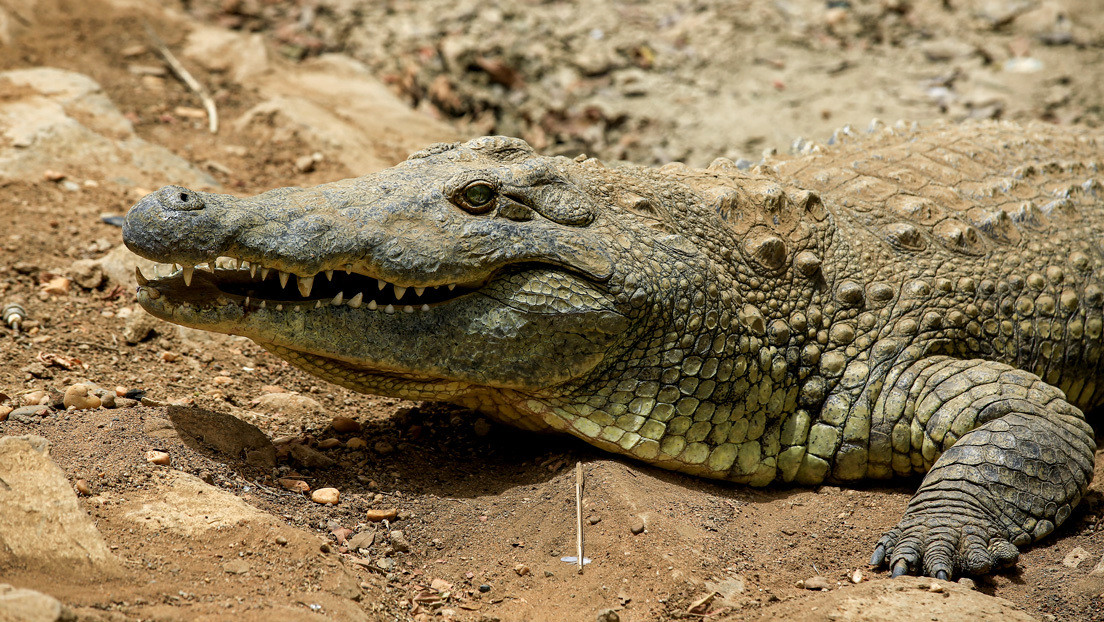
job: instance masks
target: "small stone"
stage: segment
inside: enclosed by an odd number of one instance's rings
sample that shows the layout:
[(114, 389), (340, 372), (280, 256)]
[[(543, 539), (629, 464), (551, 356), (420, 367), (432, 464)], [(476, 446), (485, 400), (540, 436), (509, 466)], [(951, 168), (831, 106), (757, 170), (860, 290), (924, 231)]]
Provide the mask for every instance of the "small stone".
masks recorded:
[(620, 618), (618, 613), (612, 609), (607, 609), (600, 612), (597, 617), (597, 622), (620, 622)]
[(531, 575), (531, 570), (528, 565), (523, 563), (518, 563), (513, 569), (515, 573), (519, 576), (526, 576)]
[(642, 516), (633, 516), (630, 525), (630, 531), (635, 535), (639, 535), (645, 531), (645, 522)]
[(357, 533), (348, 539), (348, 547), (354, 551), (371, 547), (375, 539), (375, 532), (366, 530)]
[(146, 458), (147, 462), (158, 465), (169, 465), (171, 462), (171, 457), (169, 453), (157, 450), (151, 450), (146, 452)]
[(306, 493), (310, 491), (310, 487), (305, 481), (291, 478), (279, 478), (277, 481), (282, 487), (293, 492)]
[(232, 384), (234, 381), (234, 379), (228, 376), (224, 375), (219, 375), (212, 378), (211, 383), (216, 386), (226, 386)]
[(362, 438), (357, 437), (348, 440), (345, 445), (349, 449), (362, 449), (367, 447), (367, 441)]
[(941, 593), (945, 591), (945, 586), (937, 582), (932, 582), (929, 587), (929, 591), (933, 593)]
[(114, 390), (116, 397), (126, 397), (128, 391), (126, 387), (120, 386), (115, 386)]
[(281, 546), (285, 546), (288, 544), (288, 540), (284, 535), (279, 535), (274, 539), (275, 543)]
[(386, 520), (394, 520), (398, 515), (398, 510), (393, 508), (389, 509), (370, 509), (366, 511), (366, 520), (370, 522), (380, 522)]
[(300, 443), (291, 443), (288, 449), (291, 456), (298, 462), (304, 466), (310, 468), (328, 468), (336, 465), (335, 461), (324, 454), (312, 448)]
[(808, 590), (830, 590), (830, 585), (828, 581), (825, 577), (818, 575), (805, 579), (801, 587)]
[(100, 398), (90, 394), (89, 387), (83, 384), (74, 384), (66, 389), (63, 399), (63, 404), (66, 409), (71, 408), (82, 410), (98, 408), (103, 404)]
[(10, 413), (14, 410), (13, 407), (6, 405), (0, 405), (0, 422), (6, 421)]
[(226, 573), (237, 575), (244, 574), (250, 570), (249, 563), (242, 559), (235, 559), (223, 564), (223, 568)]
[(393, 559), (385, 557), (378, 559), (375, 561), (377, 567), (385, 571), (389, 571), (393, 568), (395, 563)]
[(64, 173), (52, 169), (48, 169), (43, 173), (43, 177), (46, 181), (57, 182), (63, 180), (68, 176)]
[(12, 421), (31, 424), (37, 422), (39, 417), (46, 416), (50, 411), (48, 407), (44, 405), (32, 405), (30, 406), (23, 406), (15, 409), (8, 414), (8, 419)]
[(855, 584), (858, 584), (862, 582), (864, 578), (863, 574), (860, 569), (856, 569), (852, 574), (850, 578), (851, 582)]
[(480, 437), (488, 435), (492, 428), (490, 422), (483, 418), (478, 418), (473, 424), (473, 430), (476, 435)]
[(1061, 563), (1068, 568), (1076, 568), (1086, 560), (1090, 558), (1090, 553), (1085, 549), (1081, 547), (1074, 547), (1063, 559)]
[(70, 281), (68, 278), (61, 276), (57, 276), (44, 283), (41, 287), (42, 291), (47, 294), (57, 296), (66, 295), (70, 289)]
[(136, 344), (148, 338), (158, 327), (162, 325), (162, 321), (143, 311), (131, 314), (126, 320), (122, 334), (124, 341), (128, 344)]
[(966, 577), (962, 577), (957, 580), (958, 584), (968, 589), (972, 590), (976, 590), (977, 588), (976, 582), (972, 578)]
[(169, 351), (163, 351), (160, 355), (160, 359), (164, 362), (174, 362), (179, 359), (179, 354)]
[(74, 485), (76, 490), (80, 495), (85, 496), (89, 496), (93, 493), (88, 483), (85, 479), (77, 479)]
[(394, 447), (389, 443), (385, 441), (377, 441), (374, 446), (374, 450), (378, 453), (382, 455), (388, 455), (394, 451)]
[(98, 397), (101, 401), (101, 407), (111, 409), (117, 408), (117, 399), (116, 395), (112, 392), (105, 392)]
[(600, 522), (601, 521), (601, 517), (597, 515), (590, 515), (587, 519), (588, 523), (592, 525), (594, 525)]
[(398, 552), (407, 552), (410, 550), (411, 546), (409, 542), (405, 537), (404, 533), (400, 530), (393, 530), (389, 532), (390, 543), (393, 549)]
[(488, 584), (481, 584), (478, 588), (479, 592), (483, 593), (487, 593), (491, 590), (491, 586)]
[(453, 586), (452, 584), (442, 579), (438, 578), (431, 579), (430, 588), (438, 592), (444, 592), (452, 590)]
[(42, 404), (47, 395), (44, 390), (34, 390), (22, 395), (20, 399), (24, 405), (38, 405)]
[(318, 443), (318, 448), (323, 450), (330, 449), (341, 446), (343, 444), (340, 439), (334, 438), (331, 437), (323, 440)]
[(327, 554), (332, 552), (332, 547), (327, 543), (322, 543), (319, 547), (320, 552), (325, 553)]
[(337, 416), (332, 419), (331, 426), (334, 430), (340, 433), (353, 433), (358, 432), (362, 429), (360, 423), (354, 419), (342, 416)]
[(334, 488), (322, 488), (316, 490), (311, 493), (311, 500), (317, 503), (322, 504), (336, 505), (340, 499), (340, 493), (338, 489)]

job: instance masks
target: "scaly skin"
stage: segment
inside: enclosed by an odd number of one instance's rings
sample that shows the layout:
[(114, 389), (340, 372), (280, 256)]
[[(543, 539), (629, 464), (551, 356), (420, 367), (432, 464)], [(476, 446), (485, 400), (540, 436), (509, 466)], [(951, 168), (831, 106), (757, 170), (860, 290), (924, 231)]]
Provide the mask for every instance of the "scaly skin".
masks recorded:
[[(358, 391), (463, 404), (523, 428), (565, 431), (605, 449), (678, 471), (761, 486), (774, 482), (812, 484), (928, 473), (903, 518), (876, 546), (872, 564), (939, 577), (984, 572), (1015, 561), (1019, 547), (1045, 536), (1070, 515), (1091, 480), (1095, 444), (1081, 411), (1104, 402), (1102, 363), (1104, 206), (1096, 178), (1104, 144), (1097, 134), (1044, 126), (985, 123), (917, 131), (881, 127), (860, 141), (766, 162), (747, 173), (722, 159), (702, 171), (675, 164), (656, 169), (538, 156), (521, 140), (496, 137), (433, 147), (382, 173), (307, 189), (280, 189), (243, 199), (167, 187), (145, 198), (128, 213), (123, 239), (138, 255), (188, 266), (226, 256), (263, 269), (196, 269), (141, 284), (137, 299), (152, 314), (180, 324), (246, 336), (307, 371)], [(281, 288), (278, 270), (293, 274)]]

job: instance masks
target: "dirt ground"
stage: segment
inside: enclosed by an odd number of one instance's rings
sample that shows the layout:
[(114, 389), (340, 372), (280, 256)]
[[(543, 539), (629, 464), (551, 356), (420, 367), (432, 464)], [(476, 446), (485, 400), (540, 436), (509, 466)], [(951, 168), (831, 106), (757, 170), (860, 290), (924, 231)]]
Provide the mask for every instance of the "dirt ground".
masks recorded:
[[(47, 592), (87, 620), (294, 620), (301, 619), (614, 620), (706, 619), (960, 619), (920, 597), (969, 598), (958, 585), (931, 592), (928, 582), (899, 583), (915, 593), (911, 611), (848, 613), (843, 601), (867, 587), (901, 592), (866, 565), (873, 543), (902, 513), (915, 484), (753, 490), (672, 474), (609, 456), (569, 439), (520, 433), (453, 406), (412, 403), (351, 393), (291, 368), (247, 340), (183, 331), (162, 323), (136, 344), (123, 337), (138, 310), (126, 282), (82, 279), (74, 265), (102, 258), (121, 242), (120, 229), (100, 216), (123, 213), (140, 196), (172, 178), (119, 178), (102, 163), (75, 154), (0, 182), (0, 305), (20, 301), (28, 317), (20, 333), (0, 327), (0, 392), (11, 407), (25, 405), (39, 389), (47, 402), (79, 381), (120, 392), (125, 406), (6, 417), (0, 436), (41, 435), (116, 560), (110, 572), (69, 571), (24, 563), (0, 565), (0, 582)], [(518, 0), (487, 8), (477, 1), (388, 2), (237, 0), (155, 3), (136, 0), (0, 0), (0, 70), (57, 67), (91, 76), (144, 139), (192, 162), (228, 192), (248, 194), (283, 185), (309, 185), (368, 172), (341, 158), (337, 144), (277, 123), (235, 123), (265, 98), (249, 82), (210, 63), (185, 62), (213, 94), (224, 122), (218, 134), (209, 134), (195, 94), (166, 71), (142, 24), (148, 20), (175, 52), (200, 25), (256, 33), (275, 66), (291, 68), (333, 51), (358, 59), (428, 125), (375, 128), (392, 133), (369, 147), (395, 162), (412, 136), (505, 133), (523, 136), (547, 152), (702, 165), (719, 156), (755, 160), (765, 148), (788, 149), (795, 137), (826, 141), (844, 123), (863, 129), (871, 119), (957, 120), (993, 116), (1095, 126), (1104, 122), (1104, 13), (1093, 0), (859, 1), (586, 3), (588, 7)], [(1098, 530), (1104, 528), (1104, 459), (1098, 456), (1096, 484), (1057, 537), (1026, 550), (1017, 569), (977, 580), (977, 591), (1005, 599), (1038, 620), (1104, 620), (1104, 573), (1091, 572), (1104, 553)], [(561, 558), (575, 554), (575, 466), (585, 470), (584, 527), (589, 563), (582, 574)], [(318, 504), (287, 479), (341, 491), (337, 505)], [(23, 96), (19, 89), (0, 83), (0, 104)], [(1010, 615), (1011, 605), (990, 599), (991, 616)], [(828, 595), (798, 585), (823, 576)], [(168, 466), (147, 461), (150, 449), (169, 454)]]

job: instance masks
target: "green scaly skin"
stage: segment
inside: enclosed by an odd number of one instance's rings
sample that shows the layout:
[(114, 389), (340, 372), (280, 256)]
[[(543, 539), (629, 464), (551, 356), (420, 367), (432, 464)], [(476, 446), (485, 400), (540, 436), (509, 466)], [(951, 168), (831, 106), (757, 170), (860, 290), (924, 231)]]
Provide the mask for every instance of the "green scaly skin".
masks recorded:
[[(127, 215), (123, 239), (138, 255), (189, 267), (166, 278), (139, 281), (138, 302), (159, 318), (202, 329), (243, 335), (305, 370), (357, 391), (462, 404), (522, 428), (565, 431), (604, 449), (677, 471), (749, 484), (841, 482), (928, 473), (901, 522), (878, 542), (871, 563), (938, 577), (983, 573), (1015, 561), (1020, 547), (1046, 535), (1068, 517), (1091, 481), (1095, 444), (1081, 412), (1104, 401), (1102, 352), (1104, 204), (1096, 177), (1104, 149), (1100, 135), (1047, 126), (983, 123), (918, 131), (880, 127), (861, 140), (790, 158), (772, 158), (748, 172), (722, 159), (702, 171), (675, 164), (656, 169), (536, 155), (523, 140), (495, 137), (432, 147), (384, 172), (307, 189), (283, 188), (245, 199), (168, 186), (142, 200)], [(228, 268), (191, 270), (190, 266), (232, 257)]]

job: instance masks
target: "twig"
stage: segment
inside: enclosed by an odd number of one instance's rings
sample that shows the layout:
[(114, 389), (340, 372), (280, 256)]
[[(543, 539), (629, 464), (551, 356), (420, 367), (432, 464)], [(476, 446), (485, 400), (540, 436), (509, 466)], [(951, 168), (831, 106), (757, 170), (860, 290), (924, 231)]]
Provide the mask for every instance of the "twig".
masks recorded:
[(582, 574), (584, 569), (584, 550), (583, 529), (582, 506), (583, 480), (583, 470), (581, 462), (577, 462), (576, 469), (576, 503), (577, 535), (577, 554), (578, 574)]
[(147, 21), (144, 25), (148, 36), (163, 58), (170, 67), (175, 75), (185, 83), (201, 100), (208, 115), (209, 131), (213, 134), (218, 132), (219, 123), (217, 110), (214, 100), (206, 89), (183, 65), (172, 53), (164, 42), (153, 29)]

